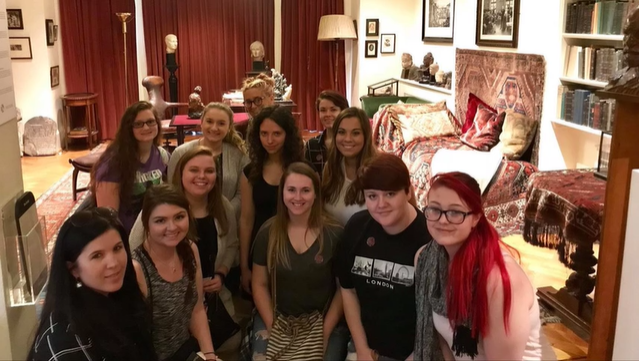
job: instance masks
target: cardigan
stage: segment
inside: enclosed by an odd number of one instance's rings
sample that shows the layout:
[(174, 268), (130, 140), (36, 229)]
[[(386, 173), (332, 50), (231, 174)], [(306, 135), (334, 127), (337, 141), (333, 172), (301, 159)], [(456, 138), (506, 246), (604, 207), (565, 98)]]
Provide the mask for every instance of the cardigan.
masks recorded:
[[(225, 236), (220, 235), (222, 230), (217, 219), (214, 220), (218, 234), (217, 244), (218, 246), (218, 253), (216, 257), (214, 269), (216, 270), (222, 266), (231, 269), (238, 254), (239, 242), (237, 232), (237, 224), (231, 203), (223, 195), (222, 201), (228, 222), (228, 232)], [(129, 236), (130, 249), (133, 251), (145, 241), (145, 234), (140, 212), (135, 222)], [(219, 294), (222, 301), (230, 316), (234, 318), (235, 311), (230, 292), (224, 285)]]
[[(232, 144), (223, 141), (222, 154), (222, 195), (226, 197), (232, 205), (236, 222), (240, 215), (240, 177), (243, 169), (250, 161), (249, 157)], [(200, 138), (186, 143), (175, 149), (171, 156), (168, 166), (167, 176), (169, 183), (172, 183), (172, 179), (180, 160), (186, 152), (199, 146)]]

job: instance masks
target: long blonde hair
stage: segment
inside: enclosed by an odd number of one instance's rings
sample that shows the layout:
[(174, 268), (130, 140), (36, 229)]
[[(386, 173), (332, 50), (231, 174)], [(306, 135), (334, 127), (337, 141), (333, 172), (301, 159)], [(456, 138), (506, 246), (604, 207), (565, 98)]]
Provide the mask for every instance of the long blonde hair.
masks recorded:
[(201, 125), (204, 121), (206, 115), (210, 110), (215, 109), (223, 111), (228, 116), (229, 126), (229, 131), (226, 135), (223, 141), (232, 145), (239, 149), (242, 153), (246, 154), (247, 152), (244, 141), (239, 135), (235, 129), (234, 125), (233, 116), (233, 112), (229, 106), (223, 103), (217, 102), (210, 102), (204, 109), (202, 113), (201, 120)]
[(313, 203), (307, 224), (307, 229), (305, 234), (312, 230), (318, 230), (318, 235), (319, 249), (317, 255), (322, 255), (324, 247), (323, 230), (325, 227), (336, 226), (340, 225), (328, 215), (324, 210), (322, 201), (320, 197), (320, 180), (318, 175), (312, 167), (305, 162), (294, 162), (287, 167), (281, 179), (279, 186), (277, 211), (275, 216), (271, 218), (271, 223), (269, 229), (269, 234), (267, 260), (267, 266), (270, 271), (274, 269), (279, 265), (287, 269), (291, 268), (287, 245), (289, 239), (288, 234), (288, 225), (290, 220), (288, 210), (284, 203), (283, 196), (284, 186), (288, 177), (293, 174), (303, 175), (311, 179), (316, 197)]
[[(208, 194), (207, 199), (207, 210), (212, 217), (217, 221), (220, 227), (218, 233), (222, 236), (227, 235), (229, 228), (229, 223), (222, 199), (223, 198), (221, 190), (221, 178), (217, 177), (214, 186)], [(198, 147), (188, 150), (180, 159), (173, 177), (172, 184), (184, 194), (185, 192), (182, 182), (182, 176), (184, 172), (184, 169), (189, 161), (197, 156), (204, 155), (211, 157), (215, 164), (215, 158), (212, 150), (204, 146), (196, 146)]]
[[(376, 155), (376, 150), (373, 143), (372, 130), (368, 117), (363, 110), (355, 107), (351, 107), (342, 111), (335, 120), (332, 127), (332, 146), (328, 151), (328, 158), (323, 171), (322, 198), (325, 203), (335, 203), (339, 197), (341, 189), (344, 183), (345, 177), (342, 167), (342, 162), (344, 157), (337, 148), (336, 144), (336, 140), (340, 126), (343, 120), (347, 118), (356, 118), (358, 119), (364, 135), (364, 144), (362, 149), (358, 156), (357, 169), (361, 167), (363, 163)], [(364, 205), (364, 197), (356, 193), (352, 185), (349, 189), (345, 198), (345, 205), (351, 205), (355, 204)]]

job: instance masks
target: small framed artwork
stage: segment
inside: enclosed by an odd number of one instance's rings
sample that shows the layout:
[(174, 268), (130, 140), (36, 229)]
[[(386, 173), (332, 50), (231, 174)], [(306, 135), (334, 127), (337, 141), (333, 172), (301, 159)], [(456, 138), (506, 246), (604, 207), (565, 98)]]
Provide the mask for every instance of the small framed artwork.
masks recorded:
[(45, 21), (46, 35), (46, 41), (48, 46), (53, 46), (55, 42), (54, 25), (54, 23), (52, 19), (46, 19)]
[(53, 88), (59, 86), (59, 80), (60, 82), (59, 75), (59, 66), (54, 66), (50, 68), (50, 76), (51, 88)]
[(24, 29), (23, 19), (22, 14), (22, 10), (20, 9), (8, 9), (6, 10), (7, 14), (8, 28), (9, 30), (14, 29)]
[(396, 35), (394, 34), (381, 34), (380, 47), (380, 53), (383, 54), (391, 54), (395, 53), (395, 47)]
[(477, 0), (476, 45), (483, 46), (517, 48), (518, 42), (519, 14), (520, 0), (507, 0), (498, 2), (483, 0)]
[(32, 59), (32, 54), (30, 38), (28, 37), (10, 37), (9, 40), (10, 55), (11, 59)]
[(375, 39), (374, 41), (365, 41), (365, 58), (375, 58), (377, 57), (378, 47), (378, 43)]
[(453, 43), (455, 0), (423, 0), (422, 35), (423, 42)]
[(379, 34), (379, 19), (366, 19), (366, 36), (378, 36)]

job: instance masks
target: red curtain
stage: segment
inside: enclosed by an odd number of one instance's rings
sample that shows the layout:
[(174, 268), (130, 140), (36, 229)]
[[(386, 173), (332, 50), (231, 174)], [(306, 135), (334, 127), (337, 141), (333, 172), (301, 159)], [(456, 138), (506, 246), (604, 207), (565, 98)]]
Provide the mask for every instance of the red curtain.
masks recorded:
[[(322, 129), (315, 107), (315, 101), (321, 90), (332, 89), (345, 95), (346, 89), (346, 83), (344, 49), (344, 41), (340, 41), (338, 51), (339, 56), (338, 63), (335, 65), (335, 42), (318, 41), (317, 36), (320, 19), (323, 15), (336, 14), (344, 14), (344, 0), (282, 0), (282, 72), (289, 82), (293, 86), (292, 99), (297, 105), (297, 111), (302, 113), (302, 119), (306, 129), (315, 130)], [(338, 85), (334, 84), (335, 68), (338, 67)]]
[(202, 86), (202, 99), (204, 103), (222, 100), (223, 92), (239, 88), (246, 72), (251, 70), (250, 44), (258, 39), (265, 47), (265, 60), (270, 61), (270, 67), (274, 67), (274, 0), (144, 0), (142, 4), (143, 13), (148, 75), (158, 75), (165, 79), (165, 99), (169, 100), (168, 85), (169, 72), (164, 68), (166, 62), (164, 37), (168, 34), (175, 34), (178, 39), (178, 47), (176, 57), (179, 68), (176, 74), (178, 81), (178, 102), (188, 102), (188, 96), (196, 85)]
[(136, 36), (134, 19), (127, 24), (127, 56), (129, 99), (125, 101), (124, 62), (124, 52), (122, 24), (114, 13), (125, 12), (134, 14), (134, 0), (103, 0), (97, 1), (75, 0), (60, 0), (60, 27), (67, 93), (79, 93), (89, 92), (98, 94), (98, 114), (100, 122), (100, 135), (102, 139), (112, 139), (115, 135), (122, 114), (128, 104), (138, 99), (137, 84), (137, 61), (135, 41)]

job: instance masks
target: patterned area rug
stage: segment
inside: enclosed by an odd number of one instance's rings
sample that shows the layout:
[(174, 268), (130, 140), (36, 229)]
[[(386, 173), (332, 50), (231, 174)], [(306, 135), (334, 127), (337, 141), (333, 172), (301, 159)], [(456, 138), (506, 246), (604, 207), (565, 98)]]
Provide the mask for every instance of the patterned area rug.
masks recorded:
[[(51, 253), (53, 249), (53, 245), (57, 236), (58, 230), (67, 217), (74, 213), (77, 208), (87, 198), (87, 192), (78, 193), (77, 201), (73, 201), (72, 190), (72, 177), (73, 169), (70, 169), (67, 173), (36, 201), (36, 207), (39, 216), (44, 216), (46, 225), (46, 233), (48, 244), (48, 252)], [(88, 185), (90, 178), (89, 174), (81, 172), (78, 177), (78, 186)]]
[[(493, 106), (499, 111), (511, 109), (541, 122), (546, 64), (544, 57), (540, 55), (460, 49), (456, 49), (455, 77), (456, 103), (455, 115), (460, 121), (465, 119), (469, 93), (473, 93), (486, 103)], [(537, 166), (540, 132), (539, 126), (534, 141), (534, 147), (531, 162)]]

